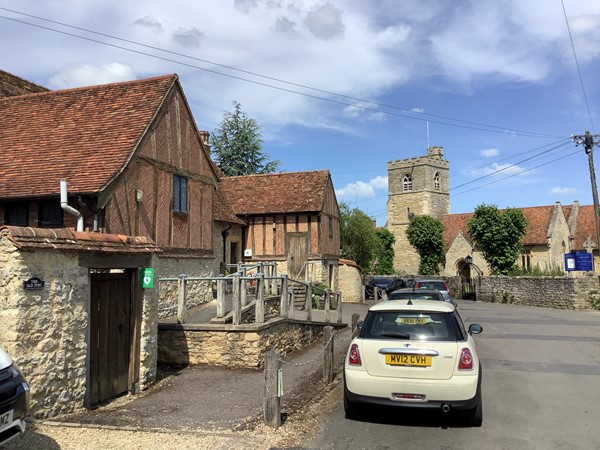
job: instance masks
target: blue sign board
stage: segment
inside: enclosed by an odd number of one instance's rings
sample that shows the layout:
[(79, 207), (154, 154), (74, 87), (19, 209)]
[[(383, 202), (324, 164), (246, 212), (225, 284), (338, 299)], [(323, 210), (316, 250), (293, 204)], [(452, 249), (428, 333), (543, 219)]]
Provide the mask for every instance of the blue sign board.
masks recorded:
[(565, 262), (565, 271), (593, 271), (593, 261), (592, 254), (587, 252), (572, 252), (564, 254)]

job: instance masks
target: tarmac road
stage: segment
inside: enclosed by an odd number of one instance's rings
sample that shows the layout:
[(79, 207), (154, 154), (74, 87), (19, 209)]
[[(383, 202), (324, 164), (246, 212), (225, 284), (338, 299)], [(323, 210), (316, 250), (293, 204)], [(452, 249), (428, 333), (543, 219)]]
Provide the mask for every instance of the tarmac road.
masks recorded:
[(481, 428), (465, 428), (456, 416), (439, 414), (430, 416), (412, 414), (408, 417), (390, 409), (375, 411), (367, 421), (350, 421), (344, 418), (341, 383), (337, 388), (337, 405), (316, 436), (301, 449), (344, 449), (349, 450), (417, 448), (428, 449), (600, 449), (600, 393), (600, 311), (570, 311), (459, 301), (459, 310), (466, 324), (479, 323), (484, 326), (484, 333), (475, 337), (483, 366), (484, 422)]

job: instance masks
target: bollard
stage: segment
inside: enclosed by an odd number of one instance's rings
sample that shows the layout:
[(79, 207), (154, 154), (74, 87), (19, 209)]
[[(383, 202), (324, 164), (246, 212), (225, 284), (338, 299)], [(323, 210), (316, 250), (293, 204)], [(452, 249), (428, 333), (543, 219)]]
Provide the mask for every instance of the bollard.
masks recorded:
[(324, 332), (324, 339), (327, 344), (324, 351), (323, 356), (323, 381), (328, 384), (332, 382), (334, 377), (334, 351), (333, 326), (325, 326), (323, 330)]
[(280, 382), (280, 363), (279, 352), (272, 349), (265, 353), (265, 358), (264, 371), (265, 375), (264, 392), (264, 421), (266, 425), (276, 429), (280, 427), (281, 423), (281, 402), (279, 380)]

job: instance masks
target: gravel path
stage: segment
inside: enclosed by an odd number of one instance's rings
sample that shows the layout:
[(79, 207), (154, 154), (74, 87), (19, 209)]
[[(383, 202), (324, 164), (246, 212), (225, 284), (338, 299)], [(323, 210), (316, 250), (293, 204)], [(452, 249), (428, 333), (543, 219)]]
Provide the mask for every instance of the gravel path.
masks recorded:
[(128, 430), (105, 427), (95, 427), (49, 424), (30, 425), (24, 435), (8, 443), (2, 450), (130, 450), (138, 449), (151, 450), (176, 449), (180, 450), (195, 449), (233, 450), (248, 450), (269, 449), (264, 437), (242, 433), (209, 433), (177, 431), (150, 431)]

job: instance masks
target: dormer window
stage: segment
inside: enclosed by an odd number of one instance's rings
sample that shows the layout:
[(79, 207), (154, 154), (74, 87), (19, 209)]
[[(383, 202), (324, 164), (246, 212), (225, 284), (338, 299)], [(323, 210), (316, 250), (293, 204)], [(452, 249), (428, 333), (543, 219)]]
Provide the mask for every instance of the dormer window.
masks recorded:
[(440, 189), (440, 176), (439, 172), (436, 172), (434, 176), (434, 189), (439, 191)]
[(413, 183), (412, 176), (409, 174), (405, 174), (402, 181), (403, 191), (411, 191), (412, 189)]

